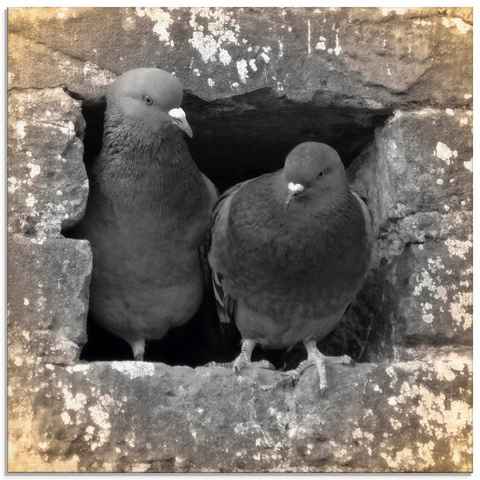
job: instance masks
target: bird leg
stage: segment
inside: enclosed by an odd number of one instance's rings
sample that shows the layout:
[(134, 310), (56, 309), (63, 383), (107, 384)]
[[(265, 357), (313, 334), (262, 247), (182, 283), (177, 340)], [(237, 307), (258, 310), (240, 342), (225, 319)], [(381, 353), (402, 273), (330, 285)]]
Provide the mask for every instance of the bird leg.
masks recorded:
[(326, 392), (328, 384), (327, 382), (326, 365), (325, 357), (318, 349), (315, 340), (311, 340), (307, 342), (304, 342), (307, 352), (307, 360), (313, 362), (317, 369), (318, 374), (319, 378), (319, 386), (320, 394), (322, 395)]
[(241, 351), (237, 358), (234, 361), (233, 365), (233, 369), (235, 373), (239, 373), (243, 368), (250, 366), (255, 365), (261, 368), (274, 369), (273, 365), (269, 361), (264, 360), (257, 362), (252, 362), (251, 357), (256, 344), (255, 340), (249, 339), (243, 339), (241, 345)]
[(353, 365), (353, 360), (348, 355), (344, 355), (339, 357), (323, 355), (317, 348), (316, 341), (312, 340), (304, 342), (307, 352), (308, 358), (306, 359), (313, 362), (317, 369), (319, 377), (319, 386), (320, 394), (323, 395), (326, 391), (328, 386), (326, 368), (326, 364), (327, 360), (333, 363), (338, 363), (346, 365)]
[(135, 362), (136, 361), (143, 361), (144, 357), (145, 347), (145, 339), (139, 339), (135, 340), (130, 342)]
[(302, 373), (308, 368), (312, 366), (316, 366), (319, 377), (319, 385), (320, 393), (323, 394), (327, 391), (328, 382), (327, 384), (326, 366), (327, 361), (334, 364), (352, 365), (354, 362), (348, 355), (336, 356), (328, 356), (321, 353), (318, 349), (315, 340), (311, 340), (304, 343), (307, 353), (307, 359), (303, 360), (295, 369), (283, 373), (286, 378), (280, 383), (290, 383), (294, 386), (298, 381)]

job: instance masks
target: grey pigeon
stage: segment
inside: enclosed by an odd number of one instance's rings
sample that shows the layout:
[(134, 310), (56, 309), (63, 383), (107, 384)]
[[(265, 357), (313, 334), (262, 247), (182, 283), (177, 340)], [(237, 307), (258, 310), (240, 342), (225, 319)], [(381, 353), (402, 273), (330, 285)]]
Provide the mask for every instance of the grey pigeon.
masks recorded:
[(113, 82), (107, 89), (101, 150), (89, 165), (90, 192), (85, 216), (78, 228), (78, 234), (90, 240), (93, 253), (93, 269), (90, 294), (90, 312), (98, 323), (130, 344), (135, 359), (143, 359), (146, 339), (160, 339), (173, 327), (186, 323), (196, 312), (202, 300), (204, 289), (204, 278), (199, 250), (208, 232), (211, 211), (217, 196), (215, 187), (200, 171), (192, 159), (183, 135), (192, 136), (192, 131), (180, 106), (183, 95), (182, 85), (175, 77), (164, 71), (154, 68), (139, 68), (125, 73)]
[(309, 358), (289, 373), (289, 380), (297, 380), (302, 370), (313, 363), (318, 369), (320, 392), (327, 390), (326, 359), (350, 363), (349, 357), (328, 357), (319, 352), (316, 343), (330, 333), (340, 321), (345, 311), (361, 287), (369, 267), (373, 239), (370, 214), (364, 202), (349, 189), (343, 165), (335, 149), (321, 143), (307, 142), (295, 147), (288, 155), (283, 169), (237, 184), (221, 196), (214, 210), (209, 261), (213, 272), (214, 288), (220, 320), (224, 322), (234, 321), (242, 336), (242, 349), (233, 366), (236, 371), (250, 364), (252, 351), (257, 343), (265, 347), (287, 348), (303, 341)]

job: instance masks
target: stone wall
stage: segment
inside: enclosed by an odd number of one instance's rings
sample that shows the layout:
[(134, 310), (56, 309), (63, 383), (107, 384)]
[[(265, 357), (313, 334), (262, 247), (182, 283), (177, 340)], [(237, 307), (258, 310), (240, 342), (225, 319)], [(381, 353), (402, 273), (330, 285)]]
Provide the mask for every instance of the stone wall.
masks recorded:
[[(28, 9), (9, 9), (8, 82), (8, 469), (14, 471), (469, 471), (472, 467), (472, 9), (159, 9), (143, 8), (99, 9)], [(271, 121), (284, 115), (285, 121), (274, 125), (293, 142), (312, 137), (340, 146), (355, 138), (355, 148), (345, 148), (352, 184), (366, 198), (374, 216), (378, 240), (372, 271), (358, 301), (359, 311), (367, 310), (375, 321), (370, 360), (353, 366), (334, 366), (329, 372), (331, 387), (326, 398), (319, 398), (313, 369), (307, 370), (296, 387), (269, 387), (280, 378), (280, 372), (247, 372), (235, 377), (228, 365), (215, 364), (194, 368), (145, 362), (79, 362), (79, 354), (86, 340), (89, 280), (92, 262), (88, 241), (65, 238), (61, 233), (82, 217), (88, 193), (88, 181), (83, 162), (84, 119), (79, 105), (62, 88), (93, 95), (128, 68), (157, 65), (175, 73), (188, 89), (187, 115), (192, 114), (199, 140), (191, 149), (202, 168), (226, 181), (225, 168), (244, 174), (241, 155), (217, 158), (206, 148), (217, 137), (227, 155), (244, 135), (273, 156), (254, 157), (257, 170), (268, 170), (284, 160), (273, 146)], [(304, 111), (312, 130), (292, 132), (284, 122), (302, 121)], [(216, 129), (228, 117), (228, 129)]]

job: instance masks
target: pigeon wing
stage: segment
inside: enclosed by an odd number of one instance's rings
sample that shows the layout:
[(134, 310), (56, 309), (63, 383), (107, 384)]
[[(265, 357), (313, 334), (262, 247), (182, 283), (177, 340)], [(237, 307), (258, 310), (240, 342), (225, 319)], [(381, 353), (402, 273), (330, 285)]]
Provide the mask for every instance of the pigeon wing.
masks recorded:
[[(200, 245), (199, 250), (200, 259), (202, 270), (204, 277), (204, 281), (207, 288), (211, 285), (211, 272), (210, 267), (208, 261), (208, 253), (210, 248), (211, 240), (211, 230), (212, 229), (208, 228), (204, 240)], [(212, 210), (217, 201), (218, 197), (218, 193), (215, 185), (211, 182), (209, 178), (202, 173), (202, 177), (209, 193), (210, 199), (210, 210)]]
[(360, 205), (364, 220), (367, 236), (367, 243), (369, 253), (372, 251), (372, 247), (374, 243), (374, 238), (373, 219), (366, 203), (355, 191), (351, 190), (351, 192)]
[[(213, 290), (217, 307), (217, 312), (222, 323), (233, 323), (235, 317), (236, 305), (237, 303), (235, 299), (226, 293), (223, 287), (223, 275), (212, 268), (212, 280)], [(235, 194), (246, 184), (253, 180), (247, 180), (237, 184), (224, 192), (218, 199), (217, 203), (214, 208), (212, 214), (211, 231), (225, 232), (225, 228), (228, 220), (231, 202)]]

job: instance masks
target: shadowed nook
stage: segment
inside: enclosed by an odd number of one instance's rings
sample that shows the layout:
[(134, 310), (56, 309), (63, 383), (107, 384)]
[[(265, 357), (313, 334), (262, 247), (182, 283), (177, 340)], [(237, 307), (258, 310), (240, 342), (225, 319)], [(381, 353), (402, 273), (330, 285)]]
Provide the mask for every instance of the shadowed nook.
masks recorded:
[[(308, 103), (298, 103), (277, 95), (271, 89), (265, 88), (248, 94), (207, 102), (186, 92), (183, 105), (195, 136), (188, 142), (192, 156), (202, 170), (216, 185), (220, 192), (236, 183), (282, 167), (286, 155), (297, 144), (310, 140), (325, 142), (337, 150), (346, 168), (372, 142), (375, 128), (383, 124), (391, 111), (317, 106), (314, 99)], [(172, 330), (161, 340), (147, 342), (145, 361), (159, 361), (172, 365), (188, 365), (193, 367), (212, 362), (231, 362), (240, 351), (240, 336), (235, 326), (219, 324), (212, 294), (209, 290), (199, 311), (188, 324)], [(374, 316), (371, 303), (374, 298), (374, 283), (359, 294), (359, 300), (348, 309), (339, 327), (320, 343), (321, 352), (332, 355), (349, 354), (355, 361), (367, 361), (380, 350), (378, 331), (383, 329), (382, 320)], [(132, 354), (129, 345), (121, 339), (106, 331), (89, 318), (87, 331), (88, 341), (81, 354), (81, 360), (131, 360)], [(96, 101), (85, 100), (81, 108), (86, 121), (84, 161), (88, 172), (91, 159), (99, 152), (102, 136), (104, 100)], [(302, 345), (286, 351), (255, 349), (253, 359), (267, 358), (278, 368), (292, 368), (307, 355)], [(79, 238), (74, 227), (63, 231), (66, 237)], [(81, 98), (73, 92), (67, 92), (75, 98)]]

